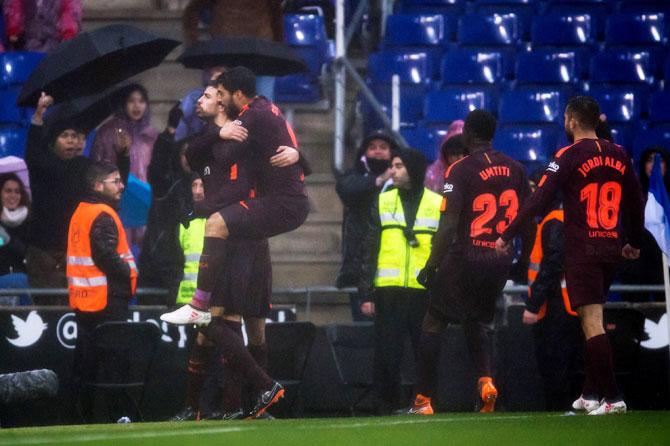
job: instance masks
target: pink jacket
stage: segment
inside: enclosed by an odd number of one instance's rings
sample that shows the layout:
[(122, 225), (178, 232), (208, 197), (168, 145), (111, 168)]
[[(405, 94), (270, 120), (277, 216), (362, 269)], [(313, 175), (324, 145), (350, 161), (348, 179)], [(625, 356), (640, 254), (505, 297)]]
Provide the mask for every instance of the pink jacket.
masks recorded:
[(71, 39), (81, 31), (82, 9), (81, 0), (4, 0), (3, 9), (5, 20), (6, 34), (8, 39), (14, 38), (18, 39), (23, 37), (25, 41), (24, 50), (46, 52), (56, 47), (61, 41)]

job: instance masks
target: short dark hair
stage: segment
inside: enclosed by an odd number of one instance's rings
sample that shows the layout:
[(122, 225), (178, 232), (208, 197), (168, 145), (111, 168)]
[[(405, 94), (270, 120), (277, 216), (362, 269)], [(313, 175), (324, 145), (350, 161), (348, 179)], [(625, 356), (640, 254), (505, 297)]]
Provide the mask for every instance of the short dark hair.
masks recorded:
[(449, 156), (453, 156), (466, 155), (468, 152), (464, 135), (461, 133), (452, 136), (444, 141), (441, 145), (440, 149), (442, 158), (446, 161)]
[(486, 141), (491, 141), (495, 134), (497, 122), (496, 118), (488, 111), (481, 109), (470, 111), (467, 116), (464, 123), (463, 132), (468, 134), (469, 136)]
[(587, 130), (595, 130), (598, 126), (600, 122), (600, 109), (598, 103), (592, 97), (586, 96), (574, 96), (568, 102), (566, 108), (566, 114), (571, 118), (577, 120), (581, 127)]
[(85, 175), (85, 179), (86, 183), (90, 189), (93, 189), (96, 182), (100, 182), (106, 178), (109, 175), (120, 170), (116, 165), (110, 163), (98, 161), (93, 161), (88, 167)]
[(253, 72), (245, 67), (239, 66), (231, 69), (223, 73), (216, 81), (217, 85), (221, 85), (226, 90), (232, 94), (239, 90), (247, 97), (250, 98), (256, 96), (256, 78)]
[(28, 194), (24, 184), (20, 177), (14, 172), (8, 172), (0, 175), (0, 190), (2, 189), (7, 181), (14, 181), (18, 183), (21, 197), (19, 203), (20, 206), (24, 206), (30, 209), (30, 198)]

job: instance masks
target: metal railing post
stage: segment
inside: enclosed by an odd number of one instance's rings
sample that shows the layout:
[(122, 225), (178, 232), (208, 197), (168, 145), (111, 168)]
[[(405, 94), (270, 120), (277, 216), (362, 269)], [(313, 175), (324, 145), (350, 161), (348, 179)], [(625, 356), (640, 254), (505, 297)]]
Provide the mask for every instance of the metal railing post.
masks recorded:
[(334, 136), (335, 136), (333, 157), (335, 169), (339, 172), (344, 171), (344, 141), (345, 111), (346, 79), (345, 67), (342, 62), (346, 57), (346, 49), (344, 29), (344, 0), (337, 0), (336, 7), (336, 52), (334, 64), (335, 77), (335, 123)]

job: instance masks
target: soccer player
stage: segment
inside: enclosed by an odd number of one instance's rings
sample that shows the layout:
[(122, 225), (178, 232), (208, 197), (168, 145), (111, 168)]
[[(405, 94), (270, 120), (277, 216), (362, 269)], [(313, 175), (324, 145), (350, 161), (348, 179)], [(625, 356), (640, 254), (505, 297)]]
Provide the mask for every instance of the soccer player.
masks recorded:
[(461, 322), (467, 345), (478, 373), (478, 389), (482, 402), (481, 412), (494, 411), (497, 392), (492, 380), (492, 355), (491, 336), (496, 300), (504, 287), (512, 261), (511, 255), (498, 256), (495, 250), (495, 241), (516, 216), (519, 205), (529, 193), (528, 181), (522, 165), (503, 154), (494, 150), (491, 143), (496, 129), (496, 118), (485, 110), (474, 110), (466, 116), (463, 134), (470, 154), (450, 166), (445, 175), (444, 195), (446, 204), (430, 257), (418, 280), (429, 288), (429, 307), (423, 321), (418, 364), (418, 379), (414, 403), (408, 413), (428, 415), (434, 413), (431, 402), (436, 386), (436, 378), (439, 359), (441, 333), (449, 322)]
[(577, 311), (586, 340), (585, 357), (586, 378), (581, 396), (573, 404), (574, 409), (583, 409), (594, 415), (625, 412), (626, 408), (614, 376), (611, 347), (603, 327), (603, 308), (611, 281), (622, 258), (633, 259), (639, 257), (639, 248), (643, 230), (644, 212), (640, 185), (634, 173), (630, 159), (622, 147), (596, 136), (600, 113), (598, 103), (590, 97), (578, 96), (568, 102), (565, 112), (565, 132), (575, 143), (558, 151), (540, 181), (537, 190), (519, 213), (517, 217), (496, 242), (496, 248), (499, 253), (505, 253), (511, 240), (519, 231), (522, 224), (547, 210), (560, 191), (563, 198), (565, 213), (564, 229), (566, 242), (565, 269), (568, 295), (573, 309)]

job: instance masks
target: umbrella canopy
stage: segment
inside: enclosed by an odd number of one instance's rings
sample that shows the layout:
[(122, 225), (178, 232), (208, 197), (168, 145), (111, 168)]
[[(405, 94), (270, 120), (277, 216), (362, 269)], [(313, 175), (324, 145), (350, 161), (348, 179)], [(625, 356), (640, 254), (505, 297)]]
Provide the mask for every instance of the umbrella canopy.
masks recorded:
[(185, 67), (202, 69), (214, 66), (244, 66), (253, 71), (256, 75), (271, 76), (283, 76), (307, 71), (307, 67), (303, 60), (294, 52), (292, 48), (284, 43), (249, 37), (230, 37), (203, 41), (199, 41), (187, 48), (178, 59)]
[(74, 99), (58, 104), (49, 109), (45, 117), (45, 125), (49, 127), (65, 122), (69, 123), (74, 122), (86, 133), (95, 128), (103, 121), (119, 108), (128, 91), (129, 86), (117, 86), (108, 89), (101, 93)]
[(129, 174), (128, 183), (122, 197), (119, 215), (125, 227), (131, 228), (145, 226), (147, 221), (148, 212), (151, 205), (151, 188), (149, 184), (140, 180), (132, 174)]
[(115, 24), (80, 34), (72, 39), (61, 43), (40, 62), (24, 85), (17, 100), (17, 106), (34, 106), (42, 90), (54, 97), (54, 102), (62, 102), (74, 98), (94, 94), (141, 72), (158, 65), (180, 42), (170, 39), (160, 38), (131, 25)]

